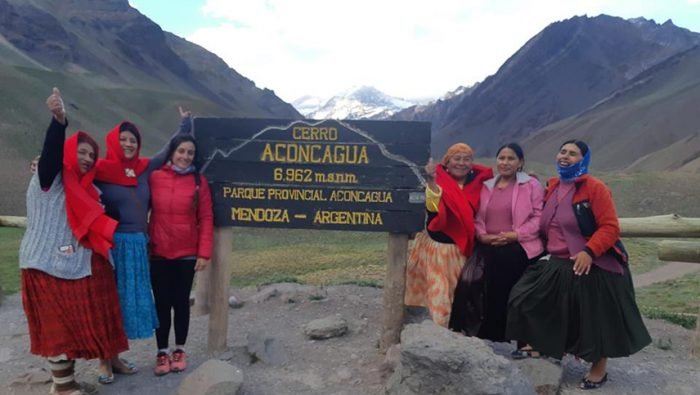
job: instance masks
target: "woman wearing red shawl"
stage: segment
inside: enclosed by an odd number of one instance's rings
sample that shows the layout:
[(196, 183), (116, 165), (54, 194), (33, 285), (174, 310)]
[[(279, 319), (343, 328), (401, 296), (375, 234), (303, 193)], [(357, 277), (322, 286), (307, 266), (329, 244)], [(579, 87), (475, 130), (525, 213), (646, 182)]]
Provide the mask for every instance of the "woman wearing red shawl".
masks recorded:
[(493, 177), (493, 172), (490, 168), (473, 163), (473, 151), (467, 144), (457, 143), (448, 149), (441, 163), (436, 166), (431, 160), (426, 166), (428, 181), (426, 192), (427, 225), (425, 231), (418, 233), (408, 260), (405, 304), (409, 306), (421, 306), (427, 308), (434, 322), (444, 327), (448, 324), (455, 289), (460, 271), (473, 248), (475, 232), (474, 217), (479, 205), (480, 193), (483, 181)]
[(51, 394), (81, 395), (83, 391), (74, 379), (74, 360), (78, 358), (89, 359), (110, 359), (129, 348), (119, 309), (117, 291), (108, 257), (117, 222), (105, 215), (99, 200), (99, 193), (93, 184), (98, 147), (94, 140), (84, 132), (78, 132), (65, 141), (66, 118), (59, 90), (54, 87), (54, 92), (46, 101), (54, 116), (47, 131), (37, 172), (32, 178), (27, 193), (27, 228), (20, 247), (20, 260), (23, 306), (27, 317), (32, 353), (48, 358), (53, 380)]
[[(113, 259), (122, 317), (128, 339), (140, 339), (152, 337), (158, 322), (151, 285), (147, 244), (147, 222), (150, 199), (149, 177), (153, 171), (163, 166), (167, 159), (167, 145), (151, 159), (146, 159), (139, 156), (142, 140), (139, 130), (134, 124), (125, 121), (115, 126), (106, 136), (107, 151), (105, 159), (99, 161), (97, 165), (96, 184), (101, 190), (106, 212), (113, 218), (119, 221), (114, 237)], [(110, 384), (114, 379), (113, 373), (122, 374), (134, 374), (137, 368), (132, 364), (117, 358), (111, 361), (102, 361), (98, 381), (104, 384)], [(180, 109), (182, 117), (181, 127), (176, 134), (189, 133), (191, 126), (191, 117)]]

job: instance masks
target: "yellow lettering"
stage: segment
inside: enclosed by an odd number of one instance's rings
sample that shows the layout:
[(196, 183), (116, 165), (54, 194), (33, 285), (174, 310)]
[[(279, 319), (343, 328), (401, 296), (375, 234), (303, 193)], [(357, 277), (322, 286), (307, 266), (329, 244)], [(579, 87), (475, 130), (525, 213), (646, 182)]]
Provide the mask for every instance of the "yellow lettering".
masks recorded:
[(332, 211), (320, 210), (315, 213), (313, 223), (316, 224), (329, 224), (352, 225), (383, 225), (383, 220), (380, 212), (361, 212), (339, 211)]
[[(304, 144), (292, 143), (266, 143), (261, 156), (261, 161), (288, 163), (312, 163), (335, 164), (368, 164), (369, 160), (367, 152), (367, 146), (349, 145), (340, 144), (336, 145)], [(299, 132), (303, 137), (304, 130)], [(320, 131), (317, 131), (321, 137)]]
[(269, 143), (266, 143), (260, 160), (264, 162), (265, 161), (274, 161), (271, 148)]
[(237, 221), (249, 222), (268, 223), (272, 222), (275, 223), (290, 223), (288, 209), (268, 208), (257, 208), (235, 207), (231, 209), (231, 216), (232, 220)]

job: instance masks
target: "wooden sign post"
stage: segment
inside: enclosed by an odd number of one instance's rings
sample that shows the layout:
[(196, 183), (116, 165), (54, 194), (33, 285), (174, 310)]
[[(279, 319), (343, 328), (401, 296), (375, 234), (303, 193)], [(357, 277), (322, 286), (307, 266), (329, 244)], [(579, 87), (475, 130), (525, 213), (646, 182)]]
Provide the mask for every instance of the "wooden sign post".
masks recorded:
[(210, 273), (210, 350), (220, 349), (226, 346), (228, 286), (230, 279), (231, 234), (227, 227), (240, 226), (389, 232), (389, 261), (384, 292), (385, 313), (381, 342), (383, 349), (397, 342), (403, 318), (403, 302), (408, 235), (424, 227), (424, 180), (421, 174), (422, 166), (428, 161), (430, 144), (430, 124), (424, 122), (240, 119), (216, 118), (195, 118), (194, 125), (200, 155), (204, 161), (202, 168), (210, 182), (214, 201), (214, 221), (217, 228), (215, 252)]

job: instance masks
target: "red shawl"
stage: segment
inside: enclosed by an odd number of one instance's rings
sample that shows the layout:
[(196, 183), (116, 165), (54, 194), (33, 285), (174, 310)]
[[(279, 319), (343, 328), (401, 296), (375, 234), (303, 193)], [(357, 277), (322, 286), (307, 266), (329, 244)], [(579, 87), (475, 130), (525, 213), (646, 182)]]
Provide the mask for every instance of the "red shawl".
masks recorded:
[[(65, 193), (66, 197), (65, 202), (68, 221), (73, 233), (81, 245), (106, 258), (108, 257), (108, 251), (113, 245), (112, 241), (113, 235), (118, 223), (106, 215), (103, 208), (99, 202), (99, 195), (93, 184), (96, 173), (96, 167), (94, 167), (86, 174), (81, 174), (77, 156), (79, 136), (92, 140), (86, 133), (78, 131), (65, 141), (62, 174)], [(96, 159), (99, 152), (95, 152)]]
[(143, 159), (139, 158), (141, 144), (137, 147), (137, 151), (133, 158), (127, 160), (120, 145), (120, 129), (123, 122), (114, 127), (106, 136), (106, 157), (98, 162), (96, 178), (98, 181), (126, 186), (137, 186), (137, 177), (145, 171), (149, 163), (149, 159)]
[(464, 256), (469, 257), (473, 248), (475, 234), (474, 217), (479, 207), (480, 194), (483, 182), (493, 177), (493, 171), (489, 167), (473, 164), (473, 170), (476, 176), (462, 188), (457, 183), (445, 170), (443, 165), (438, 165), (436, 171), (436, 183), (442, 188), (442, 195), (440, 200), (437, 214), (429, 224), (427, 229), (433, 232), (443, 232), (453, 240)]

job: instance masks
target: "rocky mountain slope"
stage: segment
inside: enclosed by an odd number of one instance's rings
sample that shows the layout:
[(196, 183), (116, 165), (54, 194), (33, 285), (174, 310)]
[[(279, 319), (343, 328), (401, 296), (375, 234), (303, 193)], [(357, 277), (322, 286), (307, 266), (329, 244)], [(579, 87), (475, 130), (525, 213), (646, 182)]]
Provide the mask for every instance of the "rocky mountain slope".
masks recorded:
[(529, 41), (500, 67), (497, 73), (487, 78), (473, 90), (425, 108), (409, 108), (395, 115), (396, 119), (430, 120), (433, 124), (433, 153), (438, 154), (455, 141), (465, 141), (474, 146), (480, 156), (490, 156), (499, 145), (507, 141), (525, 139), (540, 128), (585, 110), (627, 84), (639, 74), (671, 56), (687, 50), (700, 42), (700, 35), (676, 26), (670, 21), (658, 25), (653, 20), (637, 19), (629, 20), (603, 15), (595, 17), (580, 16), (551, 24)]
[(0, 182), (3, 186), (3, 197), (0, 201), (0, 214), (23, 214), (24, 194), (28, 178), (27, 161), (38, 153), (46, 125), (49, 119), (44, 100), (54, 86), (60, 87), (66, 100), (71, 131), (81, 129), (89, 131), (101, 141), (107, 130), (123, 119), (129, 119), (140, 127), (144, 135), (144, 153), (149, 154), (159, 149), (178, 123), (177, 106), (181, 105), (201, 115), (236, 116), (279, 118), (302, 118), (294, 108), (280, 99), (270, 90), (257, 88), (253, 82), (238, 73), (217, 56), (196, 45), (163, 30), (155, 23), (130, 6), (127, 0), (0, 0), (0, 158)]

